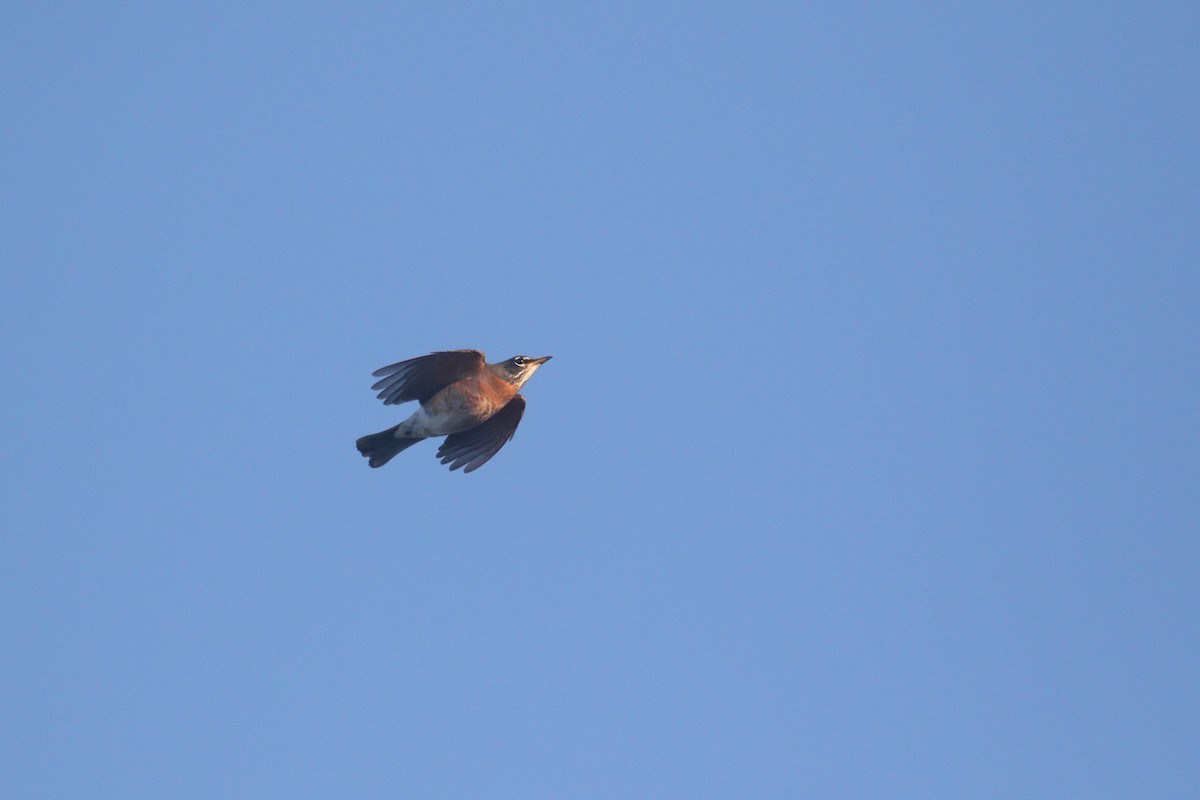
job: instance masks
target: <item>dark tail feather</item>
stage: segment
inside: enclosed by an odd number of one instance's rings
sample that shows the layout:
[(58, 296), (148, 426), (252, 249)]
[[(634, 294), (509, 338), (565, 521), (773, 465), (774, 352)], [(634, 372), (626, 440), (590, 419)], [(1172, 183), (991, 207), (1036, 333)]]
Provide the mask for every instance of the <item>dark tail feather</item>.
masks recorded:
[(362, 455), (369, 458), (369, 467), (376, 468), (382, 466), (399, 453), (423, 439), (419, 438), (396, 438), (394, 434), (399, 425), (387, 430), (362, 437), (356, 441), (357, 448)]

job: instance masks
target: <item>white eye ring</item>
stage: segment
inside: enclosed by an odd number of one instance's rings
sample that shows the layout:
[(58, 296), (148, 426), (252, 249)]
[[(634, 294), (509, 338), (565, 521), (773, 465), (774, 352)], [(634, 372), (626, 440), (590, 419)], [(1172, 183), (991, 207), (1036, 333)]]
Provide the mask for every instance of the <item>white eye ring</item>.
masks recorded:
[(518, 366), (523, 366), (527, 364), (529, 360), (522, 356), (518, 356), (513, 359), (514, 363)]

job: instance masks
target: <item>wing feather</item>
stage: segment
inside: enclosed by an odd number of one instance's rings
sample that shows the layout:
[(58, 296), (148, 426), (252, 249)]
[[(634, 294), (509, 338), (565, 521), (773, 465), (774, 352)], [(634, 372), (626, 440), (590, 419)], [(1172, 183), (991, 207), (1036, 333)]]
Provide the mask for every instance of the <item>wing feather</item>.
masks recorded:
[(514, 435), (523, 415), (526, 403), (525, 398), (518, 393), (503, 408), (485, 422), (474, 428), (448, 436), (436, 453), (442, 464), (449, 464), (452, 471), (464, 466), (464, 473), (472, 472), (490, 460)]
[(380, 378), (372, 387), (386, 405), (403, 403), (416, 399), (423, 404), (448, 385), (482, 370), (486, 364), (484, 354), (477, 350), (456, 350), (436, 352), (383, 367), (373, 373), (374, 377)]

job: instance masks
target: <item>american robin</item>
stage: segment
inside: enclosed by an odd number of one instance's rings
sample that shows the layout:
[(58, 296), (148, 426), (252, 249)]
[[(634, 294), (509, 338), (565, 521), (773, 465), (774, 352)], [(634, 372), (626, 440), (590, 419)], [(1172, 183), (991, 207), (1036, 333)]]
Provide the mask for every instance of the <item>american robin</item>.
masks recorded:
[(464, 472), (470, 473), (491, 459), (514, 434), (524, 412), (526, 401), (518, 391), (537, 369), (552, 357), (535, 358), (518, 356), (493, 364), (486, 363), (484, 353), (477, 350), (453, 350), (433, 353), (380, 368), (372, 374), (381, 379), (372, 386), (387, 406), (418, 399), (420, 407), (405, 421), (387, 430), (357, 439), (357, 447), (373, 469), (382, 466), (397, 454), (425, 438), (447, 436), (437, 452), (437, 457), (452, 470), (465, 466)]

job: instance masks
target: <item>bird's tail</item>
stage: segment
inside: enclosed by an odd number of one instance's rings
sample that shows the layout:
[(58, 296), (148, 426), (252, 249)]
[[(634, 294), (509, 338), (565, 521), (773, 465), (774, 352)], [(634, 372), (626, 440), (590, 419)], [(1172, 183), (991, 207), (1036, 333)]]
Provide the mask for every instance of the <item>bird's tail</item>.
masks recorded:
[(376, 468), (382, 466), (399, 453), (423, 439), (419, 437), (415, 438), (396, 438), (395, 433), (399, 426), (398, 425), (384, 431), (359, 438), (356, 443), (358, 451), (364, 456), (369, 458), (369, 467)]

